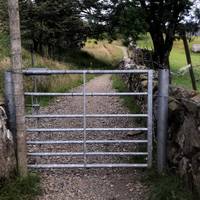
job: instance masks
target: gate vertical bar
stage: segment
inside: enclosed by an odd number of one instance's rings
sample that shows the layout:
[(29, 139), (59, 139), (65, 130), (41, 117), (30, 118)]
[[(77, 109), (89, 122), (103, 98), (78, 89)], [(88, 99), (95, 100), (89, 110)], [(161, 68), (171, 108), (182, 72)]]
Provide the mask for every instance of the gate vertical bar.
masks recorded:
[(86, 157), (87, 149), (86, 142), (87, 138), (86, 133), (86, 74), (87, 73), (83, 72), (83, 95), (84, 101), (83, 99), (84, 105), (83, 104), (84, 108), (83, 107), (84, 114), (84, 120), (83, 118), (84, 122), (84, 167), (86, 167), (87, 163), (87, 155)]
[(147, 104), (148, 108), (148, 167), (151, 168), (152, 166), (152, 157), (153, 145), (152, 136), (153, 138), (152, 134), (153, 118), (153, 113), (152, 115), (153, 109), (153, 71), (151, 70), (149, 70), (148, 75), (148, 106)]

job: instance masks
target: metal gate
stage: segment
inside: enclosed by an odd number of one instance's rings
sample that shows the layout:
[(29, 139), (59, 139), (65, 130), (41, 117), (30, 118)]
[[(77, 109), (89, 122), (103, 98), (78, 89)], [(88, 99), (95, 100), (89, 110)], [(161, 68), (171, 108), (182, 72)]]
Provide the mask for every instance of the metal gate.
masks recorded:
[[(42, 96), (54, 97), (63, 96), (83, 97), (83, 114), (65, 114), (61, 115), (55, 114), (38, 114), (33, 113), (25, 115), (27, 119), (34, 119), (38, 120), (43, 119), (83, 119), (83, 128), (35, 128), (27, 127), (27, 134), (36, 133), (42, 134), (45, 133), (55, 133), (60, 132), (64, 133), (73, 132), (78, 132), (82, 131), (84, 135), (83, 140), (35, 140), (27, 141), (27, 145), (39, 146), (46, 145), (83, 145), (83, 152), (43, 152), (41, 151), (37, 153), (28, 152), (28, 156), (35, 157), (35, 156), (44, 157), (50, 157), (54, 156), (59, 157), (65, 157), (82, 156), (84, 162), (76, 164), (67, 163), (63, 164), (56, 163), (40, 164), (29, 164), (28, 168), (41, 169), (66, 168), (115, 168), (125, 167), (142, 168), (151, 167), (152, 163), (152, 98), (153, 70), (57, 70), (41, 69), (29, 69), (23, 71), (24, 76), (33, 77), (55, 75), (78, 74), (83, 76), (83, 91), (79, 93), (70, 92), (64, 93), (50, 93), (33, 91), (35, 92), (25, 92), (25, 97), (34, 98)], [(107, 74), (146, 74), (148, 77), (148, 88), (146, 92), (125, 92), (103, 93), (90, 93), (86, 91), (86, 76), (92, 74), (98, 75)], [(86, 101), (89, 96), (147, 96), (147, 113), (139, 114), (87, 114), (86, 105)], [(147, 123), (145, 127), (135, 128), (136, 127), (128, 128), (99, 128), (87, 127), (87, 118), (115, 118), (121, 118), (125, 117), (130, 118), (146, 118)], [(107, 132), (112, 131), (116, 132), (123, 131), (121, 132), (132, 131), (142, 131), (146, 132), (146, 139), (110, 140), (98, 140), (94, 138), (94, 140), (88, 140), (87, 134), (92, 131), (96, 131), (100, 133), (102, 131)], [(141, 144), (146, 145), (147, 152), (99, 152), (87, 152), (87, 145), (92, 145), (94, 144), (109, 144), (107, 145), (118, 144), (139, 145)], [(88, 163), (87, 158), (91, 156), (146, 156), (146, 163), (106, 163), (102, 164), (98, 163)]]

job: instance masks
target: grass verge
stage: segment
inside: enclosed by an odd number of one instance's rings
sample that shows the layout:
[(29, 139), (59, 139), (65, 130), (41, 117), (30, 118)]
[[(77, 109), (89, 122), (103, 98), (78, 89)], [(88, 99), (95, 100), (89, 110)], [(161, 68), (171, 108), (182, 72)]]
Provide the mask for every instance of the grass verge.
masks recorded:
[(152, 169), (147, 172), (145, 178), (144, 177), (144, 182), (148, 185), (150, 189), (150, 193), (149, 200), (194, 200), (198, 199), (185, 185), (183, 180), (179, 177), (169, 172), (165, 174), (161, 175), (159, 175), (156, 171)]
[[(131, 113), (138, 113), (140, 110), (138, 106), (134, 101), (134, 97), (130, 96), (122, 96), (120, 97), (123, 101), (123, 105), (128, 108)], [(112, 76), (113, 88), (119, 92), (128, 92), (128, 89), (126, 85), (122, 79), (119, 75), (114, 75)]]
[[(133, 96), (121, 96), (122, 102), (125, 108), (126, 106), (130, 112), (131, 113), (135, 114), (137, 113), (141, 113), (141, 109), (140, 108), (136, 103)], [(121, 76), (117, 75), (113, 75), (112, 78), (113, 88), (119, 92), (130, 92), (127, 87), (127, 86), (124, 82)], [(133, 156), (135, 157), (130, 157), (123, 161), (130, 163), (144, 163), (146, 162), (146, 158), (143, 156)], [(134, 152), (136, 148), (138, 151), (139, 152), (146, 152), (147, 150), (147, 149), (146, 145), (141, 144), (133, 147), (133, 150)], [(136, 123), (138, 125), (142, 125), (146, 122), (144, 119), (140, 118), (137, 118), (133, 119)]]
[(8, 181), (0, 186), (0, 200), (31, 200), (35, 199), (35, 197), (41, 193), (40, 183), (40, 179), (38, 175), (32, 173), (27, 176), (28, 177), (22, 178), (18, 177), (14, 180), (12, 180)]

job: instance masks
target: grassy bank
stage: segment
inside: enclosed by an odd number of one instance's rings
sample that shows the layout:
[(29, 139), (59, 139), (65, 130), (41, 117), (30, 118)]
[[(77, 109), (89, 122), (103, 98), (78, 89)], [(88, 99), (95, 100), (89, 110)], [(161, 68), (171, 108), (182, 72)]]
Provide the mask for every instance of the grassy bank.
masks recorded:
[[(64, 52), (60, 55), (59, 55), (57, 59), (53, 59), (42, 57), (38, 54), (34, 55), (35, 65), (37, 67), (43, 68), (58, 69), (112, 69), (116, 67), (116, 63), (117, 65), (123, 57), (123, 53), (121, 49), (115, 44), (110, 44), (106, 41), (88, 40), (85, 46), (82, 50), (72, 50)], [(62, 92), (67, 91), (81, 84), (82, 82), (82, 76), (76, 75), (67, 75), (63, 76), (42, 77), (37, 79), (38, 87), (38, 91), (49, 92)], [(10, 67), (9, 50), (9, 39), (6, 35), (1, 33), (0, 36), (0, 84), (1, 82), (0, 94), (2, 100), (3, 88), (3, 72)], [(32, 67), (31, 62), (31, 53), (27, 50), (23, 49), (23, 56), (22, 54), (23, 62), (23, 67), (26, 68)], [(25, 84), (25, 88), (29, 91), (33, 90), (32, 80), (28, 79)], [(42, 104), (46, 104), (50, 98), (43, 98)]]
[(119, 46), (121, 44), (116, 42), (111, 43), (107, 43), (109, 42), (105, 40), (99, 42), (93, 39), (89, 39), (86, 44), (86, 46), (82, 50), (86, 52), (97, 60), (98, 60), (108, 65), (112, 66), (114, 69), (123, 58), (123, 52)]
[[(183, 67), (187, 65), (187, 63), (184, 48), (182, 40), (176, 40), (174, 43), (174, 44), (170, 57), (170, 63), (172, 71), (176, 75), (174, 75), (172, 80), (174, 85), (177, 85), (185, 87), (190, 89), (192, 88), (189, 73), (187, 73), (183, 75), (178, 75), (177, 72)], [(192, 61), (194, 68), (196, 79), (199, 80), (197, 83), (199, 91), (200, 91), (200, 53), (193, 53), (191, 50), (191, 55)], [(138, 46), (142, 48), (153, 49), (153, 45), (149, 35), (145, 35), (147, 36), (143, 36), (141, 40), (138, 41)], [(200, 44), (200, 37), (196, 37), (192, 39), (192, 40), (189, 44), (190, 48), (192, 48), (192, 45), (195, 44)]]
[[(130, 96), (121, 96), (123, 103), (123, 105), (129, 109), (130, 113), (139, 113), (140, 111), (139, 107), (137, 105), (134, 101), (134, 97)], [(113, 75), (112, 77), (113, 87), (117, 92), (129, 92), (127, 87), (125, 83), (122, 79), (121, 76), (117, 75)]]
[(14, 180), (10, 180), (6, 182), (0, 184), (0, 200), (32, 200), (36, 198), (36, 196), (40, 194), (41, 193), (40, 184), (40, 179), (38, 175), (34, 174), (29, 174), (27, 177), (23, 178), (21, 178), (19, 177)]
[(195, 200), (199, 198), (189, 190), (185, 185), (183, 180), (179, 177), (170, 172), (166, 172), (165, 174), (160, 174), (160, 175), (153, 169), (146, 172), (145, 173), (145, 177), (143, 180), (149, 187), (150, 189), (149, 200)]

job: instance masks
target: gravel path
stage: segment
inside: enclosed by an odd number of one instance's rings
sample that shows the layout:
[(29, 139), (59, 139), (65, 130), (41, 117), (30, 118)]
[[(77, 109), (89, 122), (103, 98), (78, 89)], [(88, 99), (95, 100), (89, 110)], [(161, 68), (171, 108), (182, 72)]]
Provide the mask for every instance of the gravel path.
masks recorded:
[[(143, 200), (147, 199), (148, 188), (140, 181), (143, 174), (142, 170), (128, 169), (71, 169), (67, 170), (40, 171), (43, 193), (37, 200)], [(122, 101), (119, 97), (87, 97), (87, 114), (103, 114), (107, 113), (111, 114), (122, 113), (128, 114), (128, 110), (123, 106)], [(41, 109), (39, 114), (79, 114), (83, 113), (83, 97), (60, 97), (51, 102), (49, 106)], [(87, 127), (95, 128), (106, 127), (104, 128), (125, 127), (135, 127), (135, 122), (130, 119), (121, 118), (117, 119), (87, 119)], [(88, 82), (86, 88), (86, 92), (113, 92), (111, 77), (110, 75), (102, 75)], [(50, 133), (52, 134), (39, 133), (33, 134), (29, 136), (28, 140), (83, 140), (83, 133), (71, 132), (73, 133)], [(83, 120), (63, 119), (58, 120), (52, 119), (47, 119), (39, 122), (37, 126), (41, 127), (75, 128), (73, 127), (82, 128), (83, 126)], [(28, 146), (29, 152), (38, 152), (39, 148), (45, 152), (51, 152), (55, 151), (64, 152), (74, 152), (83, 151), (83, 145), (68, 145), (46, 146), (43, 145), (39, 146)], [(87, 140), (94, 139), (102, 140), (109, 139), (135, 139), (136, 137), (130, 136), (126, 133), (122, 132), (91, 132), (87, 133)], [(61, 158), (57, 157), (51, 158), (29, 158), (29, 164), (42, 163), (83, 163), (83, 157), (72, 158), (74, 157)], [(133, 151), (136, 147), (129, 145), (110, 145), (87, 145), (87, 151)], [(88, 159), (88, 163), (111, 163), (113, 162), (118, 163), (122, 162), (124, 163), (131, 162), (131, 158), (117, 157), (94, 157)], [(80, 92), (84, 88), (80, 87), (74, 90), (74, 92)], [(37, 122), (31, 121), (29, 126), (33, 127)]]

